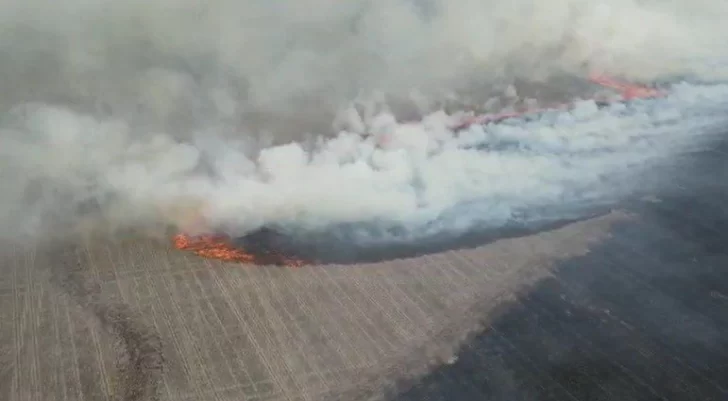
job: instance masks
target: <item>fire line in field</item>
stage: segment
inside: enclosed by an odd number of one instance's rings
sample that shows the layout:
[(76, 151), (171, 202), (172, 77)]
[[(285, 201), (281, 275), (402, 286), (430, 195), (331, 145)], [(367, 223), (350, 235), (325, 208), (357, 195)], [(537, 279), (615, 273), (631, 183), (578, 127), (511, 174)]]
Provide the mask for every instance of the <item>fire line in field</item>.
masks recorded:
[(274, 265), (294, 267), (299, 267), (307, 264), (302, 260), (294, 258), (275, 252), (257, 252), (254, 250), (249, 251), (235, 245), (229, 237), (221, 235), (206, 235), (192, 236), (180, 233), (173, 237), (173, 243), (176, 249), (189, 251), (201, 257), (218, 260), (226, 262), (237, 263), (261, 265)]
[[(287, 256), (279, 251), (270, 249), (263, 244), (254, 243), (239, 247), (232, 238), (224, 235), (190, 235), (178, 232), (172, 239), (175, 248), (191, 252), (201, 257), (227, 262), (260, 265), (274, 265), (294, 267), (299, 267), (312, 262)], [(619, 93), (619, 101), (627, 101), (647, 98), (662, 97), (667, 94), (660, 90), (641, 85), (632, 84), (616, 80), (607, 76), (594, 74), (589, 77), (589, 81), (600, 86), (614, 90)], [(573, 104), (565, 103), (542, 109), (509, 113), (480, 115), (466, 119), (452, 129), (459, 130), (478, 124), (496, 123), (505, 119), (522, 117), (532, 113), (537, 113), (550, 110), (569, 110)], [(204, 227), (202, 215), (195, 213), (193, 226)]]

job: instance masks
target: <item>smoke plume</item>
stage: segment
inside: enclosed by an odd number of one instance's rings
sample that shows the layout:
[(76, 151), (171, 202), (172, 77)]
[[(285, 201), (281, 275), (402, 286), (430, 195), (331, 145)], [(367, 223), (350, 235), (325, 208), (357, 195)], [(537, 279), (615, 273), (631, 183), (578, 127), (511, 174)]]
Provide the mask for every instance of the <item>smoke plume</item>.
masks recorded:
[(680, 84), (670, 98), (599, 110), (593, 102), (581, 101), (573, 112), (551, 113), (532, 121), (471, 129), (459, 134), (449, 128), (457, 112), (505, 108), (523, 96), (542, 102), (585, 94), (577, 80), (593, 70), (640, 81), (683, 79), (718, 82), (726, 76), (725, 23), (728, 6), (717, 1), (656, 1), (518, 0), (509, 2), (490, 0), (308, 0), (286, 1), (246, 0), (68, 0), (3, 0), (0, 15), (0, 222), (3, 236), (42, 236), (52, 231), (102, 225), (116, 229), (174, 227), (187, 230), (217, 229), (240, 235), (264, 226), (306, 231), (360, 224), (377, 228), (359, 236), (412, 238), (486, 225), (499, 225), (549, 206), (569, 207), (606, 201), (628, 191), (637, 183), (627, 173), (680, 150), (683, 145), (697, 141), (707, 125), (721, 123), (720, 109), (728, 100), (728, 88), (718, 85)]

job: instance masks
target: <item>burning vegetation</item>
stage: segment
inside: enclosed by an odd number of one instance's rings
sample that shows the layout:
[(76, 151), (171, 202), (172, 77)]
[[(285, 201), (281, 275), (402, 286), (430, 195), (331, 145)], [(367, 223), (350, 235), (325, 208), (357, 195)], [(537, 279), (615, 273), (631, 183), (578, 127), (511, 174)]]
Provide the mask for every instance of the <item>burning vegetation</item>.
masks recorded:
[[(170, 220), (175, 221), (178, 233), (172, 237), (172, 244), (176, 249), (190, 252), (204, 258), (219, 260), (224, 262), (259, 265), (271, 265), (297, 267), (311, 263), (288, 255), (292, 252), (283, 252), (280, 242), (280, 235), (274, 231), (266, 228), (262, 228), (243, 237), (235, 238), (222, 234), (213, 234), (216, 230), (209, 225), (204, 216), (205, 203), (193, 200), (188, 200), (184, 202), (180, 202), (164, 209), (168, 214)], [(204, 233), (209, 234), (187, 234), (187, 232)]]
[[(234, 238), (224, 235), (191, 235), (180, 233), (173, 237), (173, 244), (178, 249), (192, 252), (198, 256), (227, 262), (260, 265), (273, 265), (297, 267), (313, 263), (306, 260), (290, 256), (290, 252), (280, 251), (286, 247), (280, 247), (279, 234), (269, 229), (262, 229), (244, 237)], [(615, 91), (619, 97), (611, 101), (603, 102), (608, 105), (614, 101), (629, 101), (634, 99), (659, 97), (666, 96), (663, 91), (643, 85), (627, 83), (603, 75), (593, 75), (588, 79), (594, 84)], [(484, 114), (467, 119), (453, 129), (458, 130), (476, 124), (482, 124), (495, 122), (514, 117), (522, 117), (532, 113), (537, 113), (550, 110), (567, 110), (573, 106), (567, 103), (541, 109), (495, 114)], [(188, 222), (193, 227), (205, 227), (204, 220), (199, 212), (200, 204), (192, 207), (195, 211)]]
[(305, 261), (292, 257), (287, 256), (278, 251), (261, 247), (257, 247), (252, 243), (249, 250), (247, 247), (237, 246), (230, 237), (223, 235), (204, 235), (192, 236), (185, 234), (178, 234), (173, 237), (173, 243), (175, 248), (181, 250), (189, 251), (201, 257), (219, 260), (226, 262), (260, 265), (273, 265), (295, 267), (299, 267), (307, 264)]

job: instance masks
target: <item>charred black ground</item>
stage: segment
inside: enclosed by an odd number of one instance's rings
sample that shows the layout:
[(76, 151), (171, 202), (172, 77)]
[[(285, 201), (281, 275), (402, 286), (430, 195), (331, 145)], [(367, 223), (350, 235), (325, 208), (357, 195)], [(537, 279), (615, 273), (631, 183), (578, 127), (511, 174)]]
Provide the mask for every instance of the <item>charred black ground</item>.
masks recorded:
[(461, 349), (456, 363), (443, 366), (420, 380), (403, 386), (389, 401), (442, 400), (474, 401), (487, 399), (496, 401), (587, 400), (725, 400), (728, 390), (723, 379), (728, 373), (728, 319), (728, 257), (726, 232), (728, 228), (728, 186), (723, 178), (728, 170), (728, 141), (724, 140), (714, 147), (677, 160), (665, 173), (672, 177), (670, 186), (664, 188), (654, 200), (630, 204), (629, 209), (639, 218), (616, 229), (611, 239), (584, 256), (564, 263), (547, 279), (505, 307), (498, 317)]
[[(456, 234), (445, 233), (415, 240), (393, 236), (392, 232), (383, 233), (375, 226), (361, 223), (335, 227), (315, 232), (301, 233), (290, 233), (272, 228), (263, 228), (244, 236), (231, 239), (231, 245), (253, 255), (258, 260), (272, 264), (285, 264), (280, 261), (280, 255), (302, 261), (306, 264), (353, 264), (382, 262), (390, 260), (410, 258), (449, 251), (475, 248), (500, 239), (518, 237), (559, 228), (569, 224), (606, 214), (610, 211), (609, 207), (584, 211), (578, 218), (561, 219), (529, 223), (513, 222), (501, 227), (472, 230)], [(370, 238), (380, 238), (374, 242), (362, 242), (361, 237), (369, 225), (371, 229), (369, 233)]]

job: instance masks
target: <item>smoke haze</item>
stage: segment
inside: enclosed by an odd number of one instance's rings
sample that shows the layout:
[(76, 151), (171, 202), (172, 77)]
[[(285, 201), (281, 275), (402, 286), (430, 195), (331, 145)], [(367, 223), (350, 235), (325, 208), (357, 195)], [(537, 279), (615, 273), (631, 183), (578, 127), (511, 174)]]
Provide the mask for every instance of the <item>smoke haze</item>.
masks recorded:
[[(725, 121), (721, 112), (728, 101), (728, 86), (680, 84), (669, 98), (598, 110), (593, 102), (583, 100), (572, 113), (550, 113), (537, 120), (500, 126), (474, 127), (458, 135), (448, 128), (454, 111), (496, 109), (505, 103), (489, 101), (505, 89), (504, 99), (519, 97), (508, 84), (522, 82), (539, 86), (538, 101), (578, 94), (564, 93), (559, 80), (597, 70), (635, 80), (667, 80), (685, 77), (702, 81), (722, 81), (728, 71), (725, 66), (728, 5), (713, 1), (609, 1), (380, 0), (216, 1), (3, 0), (0, 4), (0, 94), (0, 220), (3, 236), (43, 235), (53, 228), (71, 229), (102, 222), (114, 228), (155, 228), (171, 225), (188, 230), (215, 228), (239, 235), (266, 225), (301, 231), (364, 222), (377, 226), (386, 235), (414, 239), (435, 233), (462, 231), (481, 225), (499, 225), (543, 207), (596, 204), (628, 192), (638, 183), (626, 174), (676, 153)], [(422, 123), (402, 124), (407, 118), (422, 119)]]

